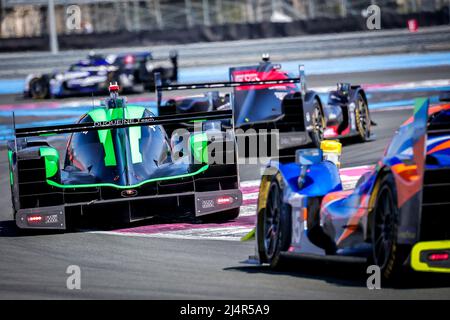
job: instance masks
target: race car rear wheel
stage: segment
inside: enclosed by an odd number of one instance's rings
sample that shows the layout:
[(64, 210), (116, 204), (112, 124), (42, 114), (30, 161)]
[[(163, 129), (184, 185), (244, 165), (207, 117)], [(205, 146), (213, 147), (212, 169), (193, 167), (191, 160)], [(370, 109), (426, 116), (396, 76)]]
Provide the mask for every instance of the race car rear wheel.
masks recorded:
[(30, 96), (34, 99), (44, 99), (49, 97), (49, 85), (48, 80), (42, 77), (38, 77), (40, 78), (35, 78), (30, 81), (29, 86)]
[(277, 181), (273, 180), (269, 188), (269, 192), (267, 196), (267, 201), (265, 209), (258, 215), (257, 230), (257, 241), (258, 251), (261, 262), (269, 263), (272, 268), (276, 268), (280, 265), (281, 257), (281, 252), (288, 250), (290, 244), (291, 236), (290, 212), (287, 205), (283, 204), (282, 199), (282, 191)]
[(355, 109), (355, 113), (356, 125), (358, 133), (358, 137), (361, 142), (367, 141), (370, 135), (370, 128), (371, 122), (370, 120), (368, 107), (367, 103), (360, 93), (359, 93), (357, 104)]
[(311, 121), (313, 128), (310, 134), (311, 135), (311, 139), (316, 148), (320, 148), (321, 141), (324, 139), (324, 132), (326, 124), (325, 125), (325, 120), (320, 104), (318, 100), (314, 100), (314, 107), (313, 109)]
[(399, 219), (399, 210), (397, 206), (397, 193), (393, 176), (388, 174), (380, 181), (380, 188), (377, 195), (376, 204), (372, 216), (372, 262), (376, 265), (380, 267), (382, 278), (389, 281), (398, 280), (400, 273), (404, 270), (403, 263), (407, 257), (408, 253), (408, 249), (404, 246), (398, 244), (397, 239)]

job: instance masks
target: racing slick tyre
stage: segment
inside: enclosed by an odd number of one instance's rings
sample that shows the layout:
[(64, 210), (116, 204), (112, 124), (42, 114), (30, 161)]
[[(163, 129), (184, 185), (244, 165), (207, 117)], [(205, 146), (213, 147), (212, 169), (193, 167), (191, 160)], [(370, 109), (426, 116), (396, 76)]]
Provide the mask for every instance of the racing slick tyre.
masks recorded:
[(49, 98), (50, 94), (48, 79), (41, 77), (37, 78), (34, 78), (30, 81), (29, 86), (30, 96), (34, 99), (42, 99)]
[(201, 218), (202, 223), (203, 222), (210, 222), (208, 223), (215, 222), (225, 222), (237, 219), (239, 216), (240, 212), (240, 208), (233, 208), (235, 209), (231, 209), (224, 211), (212, 214), (206, 216)]
[(312, 142), (316, 148), (320, 148), (321, 141), (324, 139), (324, 132), (326, 124), (325, 123), (325, 119), (319, 102), (316, 98), (314, 101), (312, 116), (312, 120), (311, 118), (313, 129), (310, 133), (311, 138)]
[(394, 179), (391, 174), (388, 174), (381, 179), (379, 191), (377, 195), (375, 207), (372, 216), (371, 241), (372, 239), (372, 263), (380, 267), (382, 279), (389, 282), (397, 282), (400, 278), (401, 273), (407, 269), (402, 264), (407, 258), (410, 251), (408, 247), (397, 243), (397, 239), (399, 222), (399, 210), (397, 206), (397, 193)]
[(358, 94), (357, 104), (355, 109), (355, 113), (356, 125), (358, 133), (358, 139), (362, 142), (367, 141), (370, 136), (370, 130), (371, 122), (369, 114), (368, 105), (367, 103), (361, 94)]
[(261, 263), (268, 263), (273, 268), (280, 267), (282, 261), (281, 252), (287, 251), (290, 245), (291, 237), (291, 217), (289, 207), (283, 203), (282, 198), (283, 194), (278, 182), (275, 179), (270, 183), (266, 206), (258, 215), (257, 229), (256, 232), (258, 252)]

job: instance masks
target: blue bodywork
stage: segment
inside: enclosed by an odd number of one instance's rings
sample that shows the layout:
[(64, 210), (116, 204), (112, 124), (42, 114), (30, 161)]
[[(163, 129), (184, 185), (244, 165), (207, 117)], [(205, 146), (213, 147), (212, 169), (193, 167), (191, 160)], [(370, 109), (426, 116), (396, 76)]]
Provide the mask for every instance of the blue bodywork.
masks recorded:
[(54, 72), (47, 74), (31, 74), (26, 78), (24, 92), (25, 97), (43, 98), (93, 94), (102, 94), (106, 93), (110, 82), (117, 82), (122, 90), (129, 91), (142, 90), (146, 88), (150, 88), (154, 83), (154, 73), (157, 72), (161, 74), (162, 81), (166, 82), (177, 81), (177, 56), (174, 52), (170, 57), (172, 66), (164, 66), (159, 62), (155, 62), (151, 52), (139, 52), (135, 53), (124, 53), (116, 55), (111, 54), (106, 56), (94, 54), (90, 54), (87, 58), (81, 60), (73, 64), (66, 70), (62, 72)]
[[(371, 254), (372, 246), (371, 242), (372, 214), (376, 205), (377, 196), (384, 177), (391, 175), (397, 193), (395, 197), (399, 213), (396, 240), (397, 244), (411, 247), (419, 241), (450, 240), (450, 203), (448, 196), (450, 185), (450, 105), (439, 105), (429, 109), (429, 101), (425, 99), (417, 99), (414, 111), (414, 117), (401, 126), (379, 162), (372, 168), (365, 170), (355, 185), (344, 189), (339, 170), (334, 163), (327, 161), (305, 165), (297, 163), (283, 163), (272, 160), (267, 167), (261, 182), (257, 211), (258, 223), (262, 223), (268, 199), (270, 199), (270, 186), (275, 180), (282, 192), (283, 206), (287, 206), (288, 218), (282, 220), (290, 226), (281, 229), (290, 234), (289, 245), (281, 250), (287, 253), (294, 253), (324, 255), (367, 256)], [(263, 242), (258, 240), (258, 247)]]

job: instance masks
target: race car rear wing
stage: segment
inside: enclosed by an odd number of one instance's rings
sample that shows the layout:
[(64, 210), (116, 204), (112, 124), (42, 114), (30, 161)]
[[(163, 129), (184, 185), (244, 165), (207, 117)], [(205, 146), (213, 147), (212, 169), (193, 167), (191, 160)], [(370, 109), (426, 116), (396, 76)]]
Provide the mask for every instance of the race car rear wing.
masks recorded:
[(162, 82), (160, 73), (155, 73), (155, 92), (157, 99), (157, 103), (158, 109), (161, 105), (162, 97), (162, 91), (190, 90), (205, 89), (209, 89), (232, 88), (243, 86), (266, 85), (273, 85), (288, 84), (299, 83), (301, 89), (302, 97), (304, 97), (306, 93), (306, 81), (304, 65), (299, 65), (299, 78), (291, 78), (276, 80), (248, 81), (234, 81), (220, 82), (198, 83), (179, 84), (163, 85)]
[(17, 128), (14, 127), (15, 138), (23, 138), (43, 135), (62, 134), (89, 131), (95, 131), (109, 129), (115, 129), (128, 127), (166, 125), (198, 120), (215, 120), (232, 119), (232, 110), (219, 110), (221, 111), (191, 113), (187, 114), (180, 114), (150, 117), (131, 119), (122, 119), (107, 121), (80, 123), (65, 125), (60, 125), (39, 127)]

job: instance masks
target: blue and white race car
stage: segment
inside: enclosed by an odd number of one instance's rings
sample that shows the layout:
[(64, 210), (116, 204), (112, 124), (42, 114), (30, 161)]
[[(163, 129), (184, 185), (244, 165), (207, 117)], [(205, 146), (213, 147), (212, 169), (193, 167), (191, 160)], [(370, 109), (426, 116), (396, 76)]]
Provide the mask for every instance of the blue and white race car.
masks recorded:
[[(362, 175), (353, 188), (345, 188), (338, 168), (340, 145), (337, 141), (324, 141), (325, 148), (297, 150), (295, 162), (273, 160), (267, 166), (261, 181), (258, 202), (256, 236), (259, 261), (276, 268), (286, 256), (319, 257), (330, 259), (364, 262), (379, 266), (383, 280), (391, 281), (405, 277), (408, 265), (415, 271), (428, 272), (450, 272), (450, 156), (450, 104), (446, 95), (439, 104), (431, 106), (429, 100), (424, 98), (416, 100), (413, 116), (400, 127), (377, 164)], [(330, 145), (339, 151), (330, 154)]]
[(102, 55), (92, 52), (85, 58), (70, 66), (66, 71), (43, 74), (31, 74), (27, 76), (25, 83), (24, 96), (36, 99), (43, 99), (47, 98), (97, 94), (105, 94), (108, 90), (108, 86), (110, 82), (117, 82), (122, 90), (126, 92), (140, 92), (154, 87), (154, 73), (159, 72), (163, 83), (169, 83), (176, 82), (178, 77), (178, 56), (176, 51), (171, 52), (168, 60), (155, 60), (150, 51), (142, 52), (113, 55)]

